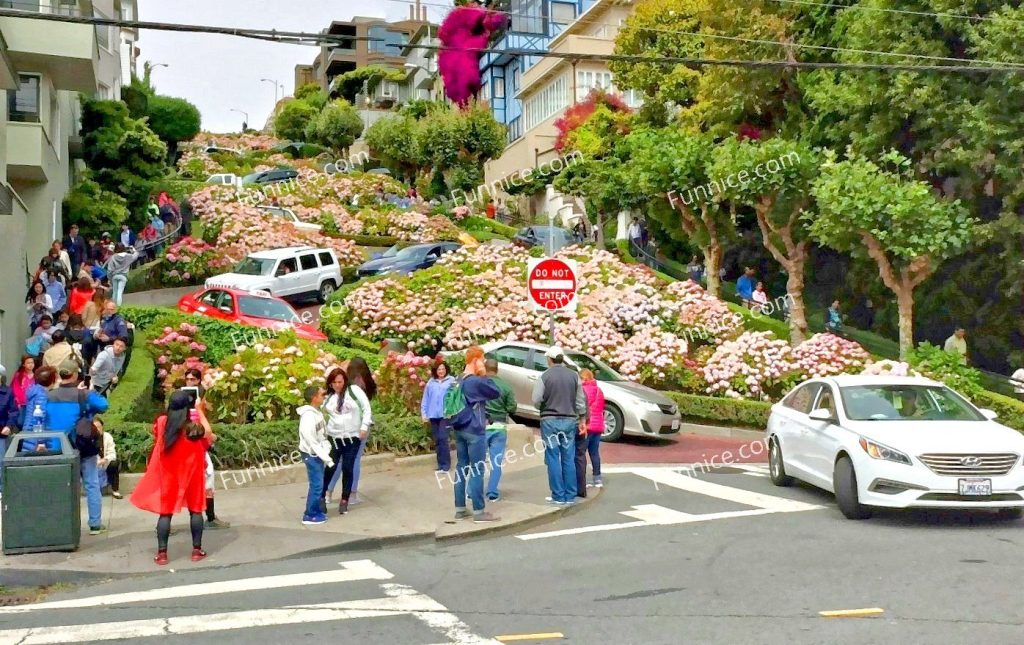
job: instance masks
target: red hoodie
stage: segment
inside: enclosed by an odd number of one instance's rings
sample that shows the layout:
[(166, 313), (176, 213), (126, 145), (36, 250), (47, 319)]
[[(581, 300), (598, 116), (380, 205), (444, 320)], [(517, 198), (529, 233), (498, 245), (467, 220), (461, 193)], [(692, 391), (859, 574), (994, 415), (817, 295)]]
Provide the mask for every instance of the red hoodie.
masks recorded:
[(589, 421), (588, 432), (592, 434), (602, 434), (605, 428), (604, 416), (605, 404), (605, 398), (596, 380), (582, 381), (582, 387), (587, 399), (589, 410)]

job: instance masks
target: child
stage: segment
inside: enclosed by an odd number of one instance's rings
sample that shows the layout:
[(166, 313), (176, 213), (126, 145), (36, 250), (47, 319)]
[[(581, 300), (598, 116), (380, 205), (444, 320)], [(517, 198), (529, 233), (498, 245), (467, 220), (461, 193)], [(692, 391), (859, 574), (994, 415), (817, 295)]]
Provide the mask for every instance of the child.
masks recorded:
[(605, 428), (604, 416), (605, 408), (605, 398), (592, 371), (587, 368), (580, 371), (581, 385), (588, 402), (589, 416), (586, 439), (582, 446), (578, 439), (576, 459), (578, 482), (585, 480), (586, 459), (589, 454), (593, 475), (593, 484), (586, 484), (586, 487), (602, 488), (601, 466), (599, 453), (600, 449), (601, 437)]
[(331, 468), (335, 465), (330, 455), (331, 446), (326, 437), (326, 420), (320, 409), (324, 404), (325, 392), (321, 387), (310, 386), (305, 389), (304, 396), (306, 404), (297, 409), (300, 418), (299, 425), (299, 450), (306, 465), (309, 484), (305, 510), (302, 520), (303, 525), (318, 525), (326, 522), (327, 518), (321, 507), (321, 499), (323, 495), (324, 475), (325, 468)]
[(115, 499), (122, 499), (123, 496), (119, 493), (119, 464), (117, 456), (115, 443), (111, 434), (104, 432), (104, 425), (101, 417), (94, 417), (93, 424), (96, 434), (102, 437), (102, 446), (98, 463), (100, 475), (101, 487)]

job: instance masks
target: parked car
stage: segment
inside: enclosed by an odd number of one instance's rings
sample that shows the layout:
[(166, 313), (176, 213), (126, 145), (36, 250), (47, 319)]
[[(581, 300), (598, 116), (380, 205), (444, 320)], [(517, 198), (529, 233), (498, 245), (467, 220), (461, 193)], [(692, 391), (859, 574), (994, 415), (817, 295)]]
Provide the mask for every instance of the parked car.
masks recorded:
[(214, 276), (206, 280), (205, 287), (209, 289), (217, 287), (253, 291), (261, 290), (280, 297), (297, 298), (315, 295), (322, 304), (342, 283), (341, 271), (334, 251), (328, 248), (317, 248), (306, 246), (263, 251), (252, 253), (234, 268), (233, 272)]
[[(566, 364), (576, 370), (587, 368), (593, 372), (606, 399), (604, 441), (618, 441), (623, 435), (660, 436), (678, 433), (680, 429), (680, 413), (675, 403), (661, 392), (629, 380), (601, 361), (582, 352), (566, 351)], [(482, 346), (488, 358), (494, 358), (500, 363), (499, 374), (512, 387), (517, 403), (517, 415), (533, 419), (539, 419), (539, 411), (532, 405), (532, 392), (537, 379), (548, 366), (545, 354), (550, 346), (514, 341), (495, 341)]]
[(835, 494), (839, 510), (849, 519), (869, 518), (872, 507), (995, 509), (1007, 517), (1020, 518), (1024, 512), (1024, 435), (994, 421), (996, 413), (978, 408), (946, 385), (920, 377), (844, 375), (810, 380), (797, 387), (771, 409), (767, 430), (770, 478), (776, 486), (788, 486), (796, 478)]
[(432, 267), (442, 255), (460, 248), (460, 244), (453, 242), (439, 242), (409, 246), (404, 248), (393, 246), (377, 258), (369, 260), (358, 268), (357, 273), (359, 277), (364, 277), (389, 273), (402, 275), (406, 275), (416, 270)]
[(298, 171), (292, 168), (281, 167), (275, 169), (259, 172), (249, 174), (242, 178), (242, 185), (246, 186), (251, 185), (266, 185), (293, 180), (298, 177)]
[(298, 313), (285, 301), (262, 292), (250, 292), (237, 289), (217, 288), (204, 288), (184, 296), (178, 302), (178, 311), (210, 317), (243, 325), (275, 330), (293, 329), (299, 338), (314, 341), (323, 341), (328, 338), (316, 326), (304, 323)]
[(291, 209), (269, 205), (262, 205), (257, 207), (261, 210), (273, 216), (283, 219), (291, 224), (297, 229), (317, 232), (321, 231), (321, 226), (317, 224), (302, 221)]
[(237, 156), (242, 156), (243, 152), (238, 149), (214, 146), (209, 146), (204, 149), (205, 154), (229, 154)]
[(571, 232), (563, 228), (550, 226), (529, 226), (519, 231), (512, 240), (514, 244), (528, 249), (538, 245), (546, 250), (551, 249), (556, 252), (564, 247), (570, 246), (576, 243)]
[(242, 184), (242, 179), (233, 173), (218, 173), (210, 176), (204, 183), (214, 185), (223, 185), (240, 188)]

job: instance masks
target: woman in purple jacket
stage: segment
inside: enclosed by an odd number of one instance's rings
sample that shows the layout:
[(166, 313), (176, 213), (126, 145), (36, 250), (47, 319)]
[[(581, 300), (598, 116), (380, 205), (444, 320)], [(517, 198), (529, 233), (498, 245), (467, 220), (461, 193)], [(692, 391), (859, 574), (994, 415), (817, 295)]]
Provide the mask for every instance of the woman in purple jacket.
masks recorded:
[(443, 414), (445, 396), (455, 379), (450, 374), (449, 366), (444, 362), (439, 362), (434, 365), (431, 370), (432, 377), (426, 385), (421, 404), (421, 413), (422, 419), (430, 424), (432, 435), (436, 444), (437, 466), (437, 472), (449, 472), (451, 465), (451, 460), (448, 427)]

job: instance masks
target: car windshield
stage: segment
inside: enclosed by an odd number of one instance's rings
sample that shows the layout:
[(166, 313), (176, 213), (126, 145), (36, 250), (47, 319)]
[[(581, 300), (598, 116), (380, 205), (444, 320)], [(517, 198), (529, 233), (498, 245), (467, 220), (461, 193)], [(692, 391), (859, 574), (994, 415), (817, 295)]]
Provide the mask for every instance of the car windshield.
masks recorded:
[(234, 272), (238, 274), (259, 276), (270, 275), (276, 261), (269, 259), (264, 259), (248, 257), (235, 267)]
[(401, 251), (401, 247), (396, 245), (387, 249), (380, 257), (383, 258), (390, 258), (394, 257)]
[(399, 260), (420, 260), (425, 257), (430, 247), (407, 247), (398, 252), (394, 257)]
[(863, 421), (940, 420), (949, 421), (981, 421), (986, 420), (973, 406), (960, 396), (944, 386), (879, 384), (841, 387), (840, 392), (847, 416), (850, 420)]
[(255, 181), (262, 173), (253, 173), (246, 175), (243, 179), (243, 183), (251, 183)]
[(269, 298), (263, 298), (251, 296), (241, 296), (238, 305), (240, 314), (248, 316), (277, 320), (287, 322), (300, 322), (293, 310), (285, 303)]
[(270, 206), (261, 206), (260, 209), (265, 212), (274, 216), (279, 217), (286, 219), (290, 219), (286, 210), (282, 208)]
[(595, 379), (599, 381), (610, 382), (624, 381), (625, 379), (610, 367), (597, 360), (585, 354), (572, 352), (567, 352), (566, 355), (572, 362), (575, 365), (581, 369), (589, 369), (594, 373)]

